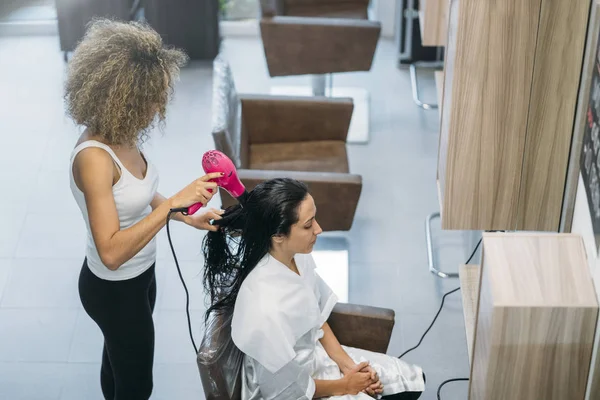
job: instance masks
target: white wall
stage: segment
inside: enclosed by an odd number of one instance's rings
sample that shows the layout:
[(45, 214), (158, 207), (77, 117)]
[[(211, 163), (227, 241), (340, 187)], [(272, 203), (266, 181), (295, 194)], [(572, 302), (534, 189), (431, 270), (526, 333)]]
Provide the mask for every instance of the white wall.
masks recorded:
[(373, 0), (372, 6), (375, 12), (375, 18), (381, 22), (382, 26), (381, 36), (387, 38), (394, 38), (395, 27), (396, 19), (395, 21), (396, 13), (397, 0)]
[[(591, 216), (583, 182), (581, 175), (579, 176), (574, 211), (572, 228), (571, 232), (580, 234), (582, 236), (588, 259), (590, 270), (596, 289), (597, 297), (600, 292), (599, 288), (600, 282), (600, 261), (593, 231)], [(592, 369), (595, 364), (596, 357), (598, 357), (598, 343), (600, 336), (600, 325), (597, 324), (595, 346), (592, 358)], [(597, 400), (590, 398), (589, 389), (585, 400)], [(591, 369), (590, 376), (594, 373)]]

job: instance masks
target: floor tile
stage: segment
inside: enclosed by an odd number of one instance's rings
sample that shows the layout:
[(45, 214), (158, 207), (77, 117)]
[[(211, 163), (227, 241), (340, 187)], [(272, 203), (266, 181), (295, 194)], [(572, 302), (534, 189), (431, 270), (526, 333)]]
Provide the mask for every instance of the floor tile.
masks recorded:
[(104, 340), (101, 330), (97, 325), (82, 308), (77, 314), (73, 333), (69, 348), (68, 359), (68, 363), (100, 363), (102, 360), (102, 352)]
[(0, 330), (0, 361), (45, 362), (66, 362), (69, 354), (69, 349), (75, 326), (77, 310), (39, 309), (0, 309), (0, 326), (10, 328)]
[(62, 388), (60, 396), (60, 400), (105, 400), (101, 390), (100, 381), (100, 364), (88, 363), (69, 363), (64, 365), (65, 372), (62, 384)]
[[(157, 310), (184, 310), (186, 305), (186, 293), (176, 266), (175, 262), (171, 260), (161, 260), (161, 267), (164, 271), (164, 276), (162, 280), (157, 282), (157, 291), (163, 294), (157, 304)], [(206, 309), (203, 282), (203, 266), (201, 262), (197, 261), (180, 261), (179, 265), (189, 296), (190, 309), (203, 311)]]
[(76, 215), (80, 211), (70, 189), (70, 182), (67, 168), (63, 170), (55, 171), (44, 169), (38, 174), (37, 180), (34, 191), (29, 195), (27, 210), (33, 213), (51, 210), (52, 213)]
[(10, 278), (10, 276), (13, 270), (13, 264), (12, 259), (7, 259), (9, 258), (4, 259), (0, 258), (0, 305), (2, 300), (5, 289)]
[(65, 364), (57, 363), (30, 363), (8, 362), (0, 362), (0, 398), (14, 400), (60, 400), (61, 384), (65, 375)]
[(64, 259), (65, 257), (72, 258), (79, 258), (83, 260), (85, 254), (86, 234), (85, 222), (80, 214), (74, 213), (65, 214), (36, 212), (27, 215), (19, 240), (16, 252), (16, 257), (21, 258), (57, 258)]
[[(184, 307), (183, 311), (171, 311), (167, 310), (158, 312), (155, 317), (155, 331), (156, 339), (155, 362), (158, 364), (187, 364), (195, 362), (195, 354), (192, 342), (190, 338), (186, 313)], [(200, 346), (203, 338), (204, 316), (203, 311), (197, 310), (190, 310), (191, 324), (192, 332), (196, 346)]]
[(0, 229), (0, 258), (10, 258), (14, 257), (17, 248), (20, 235), (24, 226), (25, 216), (22, 212), (15, 212), (13, 208), (0, 210), (0, 225), (3, 229)]
[(154, 389), (151, 399), (156, 400), (189, 399), (203, 400), (205, 398), (197, 365), (193, 363), (187, 364), (156, 364), (154, 370)]
[(57, 308), (81, 308), (78, 292), (77, 282), (82, 260), (76, 259), (14, 259), (14, 269), (3, 296), (0, 301), (0, 308), (24, 308), (28, 309)]

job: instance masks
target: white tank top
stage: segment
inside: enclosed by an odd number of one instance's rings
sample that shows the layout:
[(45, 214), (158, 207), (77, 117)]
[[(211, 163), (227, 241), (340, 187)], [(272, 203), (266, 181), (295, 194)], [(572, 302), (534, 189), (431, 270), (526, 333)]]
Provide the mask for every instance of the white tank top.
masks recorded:
[(80, 209), (87, 227), (87, 234), (86, 255), (89, 268), (99, 278), (113, 281), (131, 279), (143, 273), (156, 261), (156, 236), (151, 240), (141, 251), (114, 271), (107, 268), (103, 263), (100, 258), (91, 232), (87, 208), (83, 192), (76, 185), (73, 174), (73, 162), (77, 154), (82, 150), (88, 147), (98, 147), (107, 151), (111, 156), (121, 171), (120, 177), (117, 183), (113, 185), (113, 194), (119, 218), (121, 231), (135, 224), (152, 212), (150, 204), (156, 194), (159, 180), (158, 174), (152, 163), (145, 157), (147, 164), (146, 176), (141, 180), (130, 173), (109, 146), (94, 140), (87, 140), (78, 145), (72, 152), (70, 162), (70, 185), (72, 193)]

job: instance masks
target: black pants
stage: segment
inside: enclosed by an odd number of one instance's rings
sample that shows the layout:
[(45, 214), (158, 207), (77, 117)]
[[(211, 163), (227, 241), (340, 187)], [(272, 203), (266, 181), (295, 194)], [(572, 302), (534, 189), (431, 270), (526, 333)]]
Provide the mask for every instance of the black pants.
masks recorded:
[(153, 388), (152, 372), (153, 368), (155, 335), (152, 315), (156, 298), (155, 265), (139, 276), (126, 281), (109, 281), (98, 278), (89, 270), (86, 259), (84, 261), (79, 278), (79, 293), (82, 304), (86, 312), (96, 323), (102, 331), (104, 338), (101, 372), (101, 387), (106, 400), (148, 400)]

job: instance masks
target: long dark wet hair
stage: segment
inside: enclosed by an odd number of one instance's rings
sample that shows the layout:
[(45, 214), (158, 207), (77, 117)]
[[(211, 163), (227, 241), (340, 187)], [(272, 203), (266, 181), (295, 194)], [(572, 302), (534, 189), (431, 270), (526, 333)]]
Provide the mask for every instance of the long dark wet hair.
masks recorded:
[(271, 248), (271, 238), (276, 235), (288, 235), (292, 226), (298, 221), (298, 208), (308, 194), (307, 186), (299, 181), (286, 178), (279, 178), (262, 182), (249, 192), (242, 206), (238, 204), (228, 208), (222, 216), (222, 219), (214, 222), (221, 228), (217, 231), (209, 231), (205, 237), (202, 246), (205, 260), (204, 271), (204, 288), (210, 295), (211, 304), (204, 318), (209, 319), (210, 315), (232, 310), (241, 285), (244, 280)]

